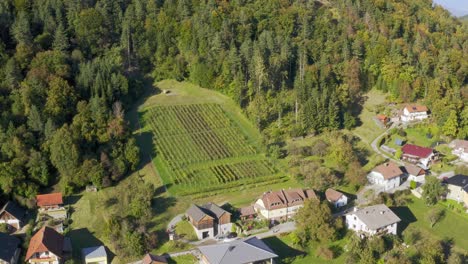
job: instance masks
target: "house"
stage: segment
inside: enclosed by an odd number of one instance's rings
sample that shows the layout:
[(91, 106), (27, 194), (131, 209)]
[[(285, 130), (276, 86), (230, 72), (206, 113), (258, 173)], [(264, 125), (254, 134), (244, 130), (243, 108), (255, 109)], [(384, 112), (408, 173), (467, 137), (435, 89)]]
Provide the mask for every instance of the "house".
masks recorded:
[(347, 203), (348, 199), (347, 196), (340, 192), (330, 188), (328, 188), (325, 192), (326, 199), (331, 203), (337, 208), (347, 205)]
[(106, 250), (104, 246), (99, 246), (95, 247), (83, 248), (81, 252), (82, 254), (82, 259), (84, 264), (106, 264), (108, 263)]
[(56, 231), (50, 227), (44, 226), (31, 238), (28, 249), (26, 255), (25, 261), (31, 263), (43, 264), (45, 263), (52, 264), (56, 264), (63, 263), (66, 259), (71, 251), (71, 247), (70, 240), (65, 238), (60, 234)]
[(201, 254), (201, 259), (200, 263), (207, 264), (216, 264), (253, 263), (272, 264), (274, 263), (274, 259), (278, 257), (263, 241), (255, 237), (251, 237), (243, 240), (236, 240), (228, 243), (216, 244), (217, 245), (200, 246), (199, 250)]
[(12, 230), (18, 230), (22, 228), (24, 223), (24, 219), (26, 212), (26, 211), (13, 201), (8, 201), (3, 207), (0, 211), (0, 224), (7, 224), (9, 229)]
[(456, 139), (457, 140), (453, 140), (449, 145), (450, 148), (452, 148), (452, 154), (458, 156), (461, 161), (468, 162), (468, 140), (464, 140)]
[(368, 181), (372, 184), (380, 185), (385, 189), (383, 190), (388, 190), (400, 186), (402, 179), (404, 175), (402, 171), (396, 163), (392, 162), (387, 162), (376, 167), (367, 175)]
[(39, 208), (39, 213), (43, 213), (48, 215), (56, 219), (63, 219), (67, 218), (67, 214), (65, 209), (63, 206), (63, 202), (62, 193), (53, 193), (49, 194), (37, 195), (36, 198), (37, 205)]
[(151, 254), (147, 253), (149, 254), (146, 254), (142, 261), (142, 264), (166, 264), (168, 263), (166, 258), (164, 256), (160, 256)]
[(312, 198), (317, 199), (317, 197), (314, 191), (310, 189), (292, 189), (286, 190), (282, 190), (273, 192), (271, 191), (265, 193), (258, 199), (254, 205), (254, 207), (258, 214), (265, 218), (269, 220), (284, 220), (293, 217), (299, 208), (303, 207), (304, 202), (308, 199)]
[(437, 157), (433, 149), (419, 146), (411, 144), (405, 144), (402, 148), (402, 155), (401, 157), (402, 159), (412, 163), (419, 164), (424, 168), (428, 168), (431, 162), (436, 161)]
[(240, 208), (239, 211), (239, 215), (242, 220), (251, 219), (255, 218), (257, 214), (257, 213), (252, 205), (249, 206)]
[(411, 164), (406, 164), (404, 167), (405, 170), (409, 181), (422, 182), (424, 182), (426, 173), (425, 170), (415, 165)]
[(213, 203), (209, 203), (201, 206), (193, 205), (187, 210), (186, 215), (196, 232), (198, 239), (211, 238), (215, 237), (219, 234), (225, 234), (230, 232), (232, 224), (231, 221), (231, 214)]
[(377, 121), (378, 121), (381, 126), (385, 128), (390, 122), (390, 118), (389, 118), (385, 115), (381, 114), (377, 114), (379, 115), (375, 115), (377, 116), (375, 117)]
[(428, 109), (426, 106), (418, 105), (412, 104), (414, 105), (407, 105), (403, 110), (401, 116), (401, 121), (404, 122), (418, 121), (429, 118), (428, 117)]
[(349, 213), (345, 216), (346, 224), (347, 228), (353, 230), (358, 233), (361, 237), (368, 235), (392, 234), (395, 235), (397, 234), (397, 226), (401, 219), (391, 210), (387, 206), (383, 204), (374, 205), (362, 208), (361, 209), (355, 208), (353, 212)]
[(448, 188), (447, 199), (455, 200), (456, 201), (460, 203), (464, 203), (465, 206), (468, 207), (468, 176), (464, 175), (456, 175), (454, 176), (449, 178), (445, 180), (446, 183)]
[(2, 233), (0, 231), (0, 263), (3, 264), (15, 264), (18, 262), (18, 258), (20, 253), (20, 241), (17, 237), (9, 235), (10, 234)]

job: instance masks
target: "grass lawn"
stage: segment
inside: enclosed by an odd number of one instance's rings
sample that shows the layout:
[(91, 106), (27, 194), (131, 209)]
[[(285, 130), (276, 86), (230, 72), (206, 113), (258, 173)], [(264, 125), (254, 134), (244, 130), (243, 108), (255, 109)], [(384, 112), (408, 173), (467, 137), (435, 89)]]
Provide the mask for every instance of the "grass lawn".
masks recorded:
[[(468, 253), (468, 237), (465, 230), (468, 230), (468, 217), (460, 213), (457, 213), (450, 209), (445, 209), (445, 216), (431, 228), (428, 220), (427, 219), (427, 214), (431, 207), (426, 206), (422, 200), (413, 197), (412, 202), (407, 205), (409, 207), (392, 208), (402, 220), (401, 226), (405, 229), (405, 226), (413, 226), (420, 230), (433, 236), (438, 239), (452, 239), (456, 248), (465, 252)], [(434, 206), (441, 208), (446, 208), (446, 205), (440, 203)]]
[(169, 264), (198, 264), (198, 261), (196, 257), (190, 254), (186, 255), (184, 255), (172, 258), (169, 258), (168, 261)]
[(379, 134), (383, 133), (384, 129), (377, 125), (373, 119), (378, 113), (374, 112), (374, 107), (381, 104), (385, 103), (385, 98), (386, 96), (383, 92), (373, 89), (363, 96), (367, 98), (363, 106), (362, 112), (360, 113), (359, 118), (361, 125), (351, 131), (360, 138), (369, 145)]
[(280, 263), (302, 264), (317, 263), (325, 263), (340, 264), (345, 263), (345, 257), (343, 253), (343, 248), (347, 241), (346, 237), (341, 240), (332, 243), (327, 246), (332, 247), (337, 257), (331, 260), (326, 260), (315, 256), (315, 251), (319, 245), (312, 245), (311, 248), (306, 251), (299, 249), (293, 245), (291, 233), (286, 235), (275, 236), (263, 239), (263, 240), (279, 257)]
[(182, 221), (176, 224), (176, 234), (177, 234), (184, 239), (186, 239), (190, 241), (194, 241), (197, 240), (197, 237), (195, 232), (191, 224), (187, 221)]

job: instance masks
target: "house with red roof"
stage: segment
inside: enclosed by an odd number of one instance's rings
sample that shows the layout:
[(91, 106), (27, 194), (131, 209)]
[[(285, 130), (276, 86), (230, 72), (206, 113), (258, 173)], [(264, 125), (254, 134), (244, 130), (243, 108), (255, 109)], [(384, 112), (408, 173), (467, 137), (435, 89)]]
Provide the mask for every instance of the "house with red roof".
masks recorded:
[(310, 189), (290, 189), (286, 190), (284, 189), (282, 190), (273, 192), (271, 191), (265, 193), (258, 199), (254, 205), (254, 208), (258, 215), (263, 217), (269, 220), (285, 220), (294, 216), (299, 209), (304, 206), (304, 202), (308, 199), (318, 199), (314, 191)]
[(63, 200), (62, 193), (50, 193), (52, 194), (47, 194), (37, 195), (36, 198), (36, 203), (39, 209), (39, 213), (43, 213), (57, 219), (61, 219), (66, 218), (66, 211), (63, 205)]
[(41, 263), (57, 264), (64, 263), (65, 259), (68, 257), (71, 252), (71, 245), (70, 241), (53, 229), (49, 227), (44, 226), (31, 238), (28, 249), (26, 255), (25, 261), (31, 263), (43, 264)]
[(405, 107), (402, 112), (401, 117), (401, 121), (404, 122), (418, 121), (429, 118), (428, 117), (428, 109), (426, 106), (420, 105), (413, 104), (405, 106)]
[(435, 152), (432, 148), (428, 148), (415, 145), (411, 144), (405, 144), (402, 148), (402, 154), (401, 159), (405, 160), (412, 163), (417, 164), (424, 168), (428, 168), (431, 162), (437, 160), (437, 156)]

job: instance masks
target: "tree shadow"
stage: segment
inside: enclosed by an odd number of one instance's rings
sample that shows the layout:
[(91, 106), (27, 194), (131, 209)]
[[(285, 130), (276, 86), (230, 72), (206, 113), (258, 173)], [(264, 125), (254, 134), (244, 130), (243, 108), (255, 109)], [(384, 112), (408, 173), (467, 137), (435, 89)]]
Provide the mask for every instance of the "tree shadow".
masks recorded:
[(272, 237), (270, 237), (262, 239), (279, 257), (279, 261), (275, 262), (276, 263), (284, 263), (280, 260), (295, 258), (299, 256), (304, 256), (307, 254), (304, 252), (291, 247), (275, 236)]
[(65, 204), (69, 205), (73, 205), (77, 203), (82, 197), (82, 195), (69, 195), (71, 196), (66, 196), (65, 199)]
[(171, 196), (170, 197), (158, 196), (159, 197), (155, 197), (152, 202), (152, 207), (155, 213), (156, 214), (160, 214), (164, 212), (170, 207), (174, 206), (176, 203), (176, 198), (175, 198)]
[(402, 206), (398, 207), (393, 207), (389, 208), (401, 219), (401, 221), (398, 225), (398, 233), (401, 234), (408, 226), (410, 224), (417, 221), (418, 220), (408, 207), (405, 207)]
[(137, 169), (138, 170), (142, 169), (145, 165), (151, 162), (153, 158), (156, 154), (154, 145), (153, 140), (153, 134), (150, 132), (144, 132), (140, 133), (135, 136), (138, 147), (139, 145), (140, 151), (140, 163)]
[(78, 229), (72, 230), (67, 234), (70, 238), (72, 243), (73, 253), (75, 259), (80, 259), (82, 258), (81, 254), (81, 250), (84, 248), (100, 246), (102, 245), (105, 246), (108, 259), (108, 263), (111, 263), (116, 255), (108, 247), (104, 245), (104, 243), (96, 237), (86, 228)]

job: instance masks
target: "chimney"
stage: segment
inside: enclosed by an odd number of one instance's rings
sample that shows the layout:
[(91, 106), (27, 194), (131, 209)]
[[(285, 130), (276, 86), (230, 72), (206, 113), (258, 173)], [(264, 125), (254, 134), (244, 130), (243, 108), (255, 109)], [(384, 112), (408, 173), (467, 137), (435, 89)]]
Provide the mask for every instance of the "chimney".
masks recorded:
[(389, 165), (389, 163), (385, 163), (385, 166), (388, 167)]
[(235, 248), (235, 246), (231, 246), (227, 249), (230, 251), (234, 250)]
[(380, 213), (382, 216), (385, 212), (384, 211), (380, 211)]

